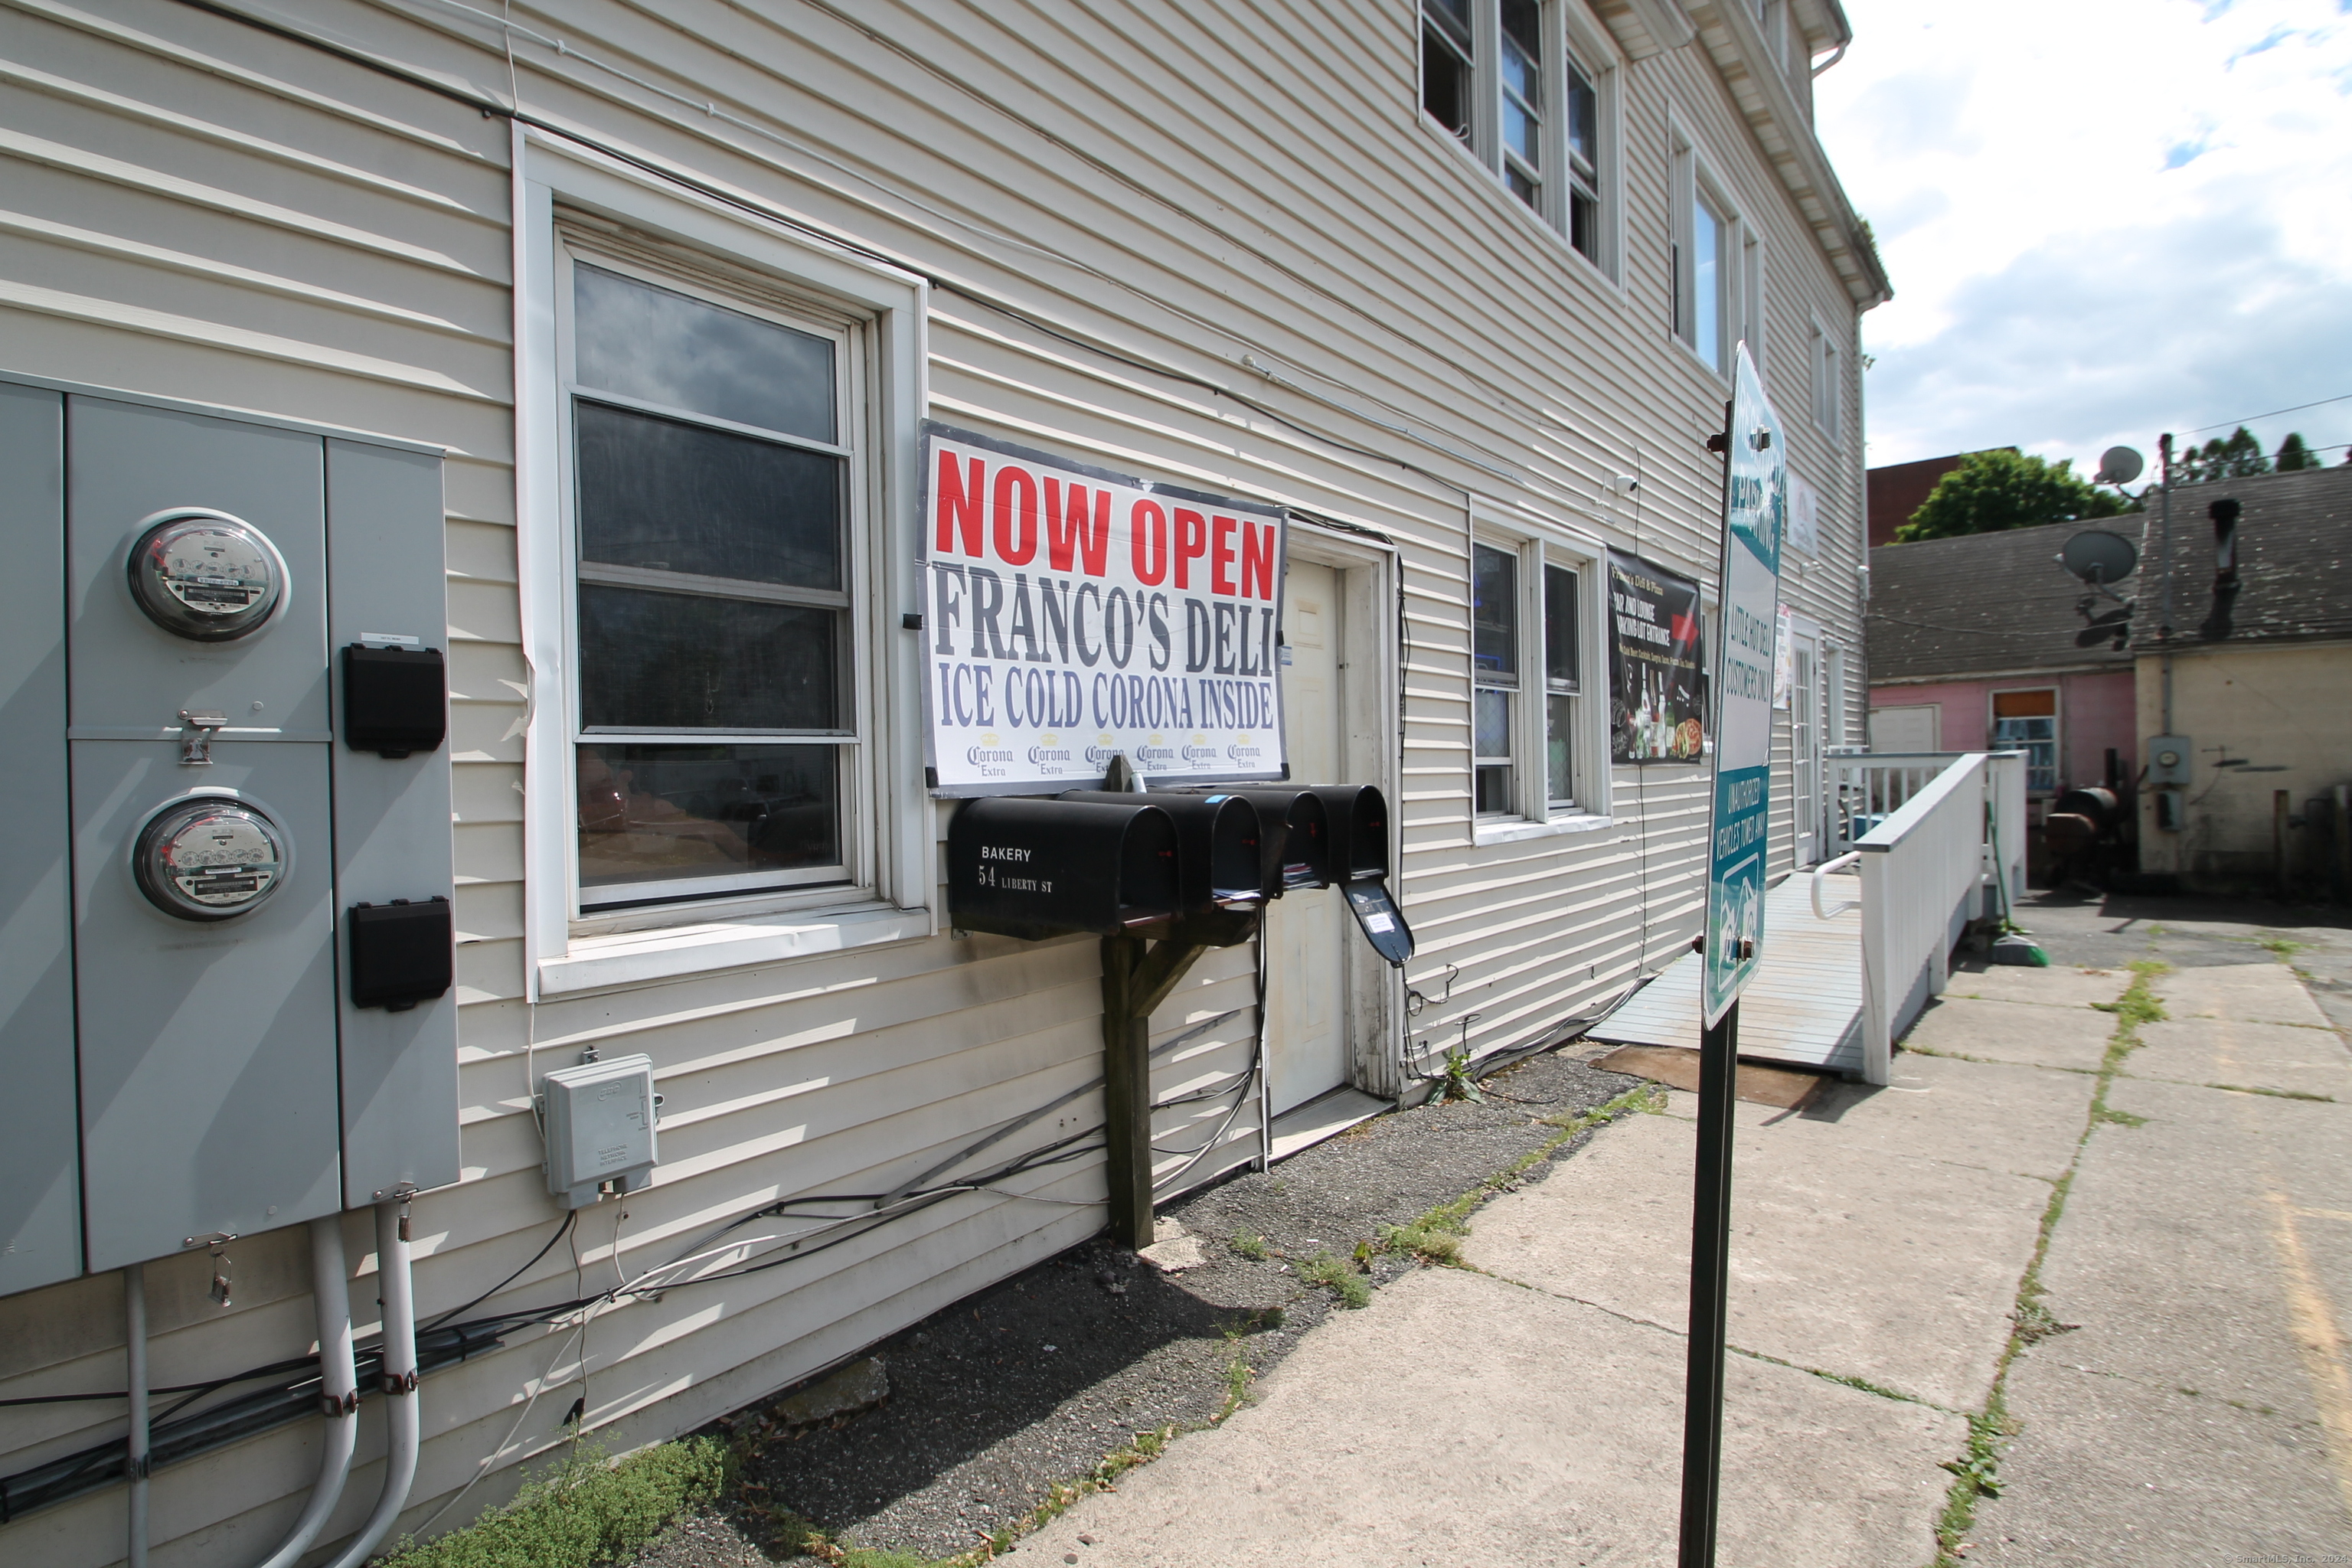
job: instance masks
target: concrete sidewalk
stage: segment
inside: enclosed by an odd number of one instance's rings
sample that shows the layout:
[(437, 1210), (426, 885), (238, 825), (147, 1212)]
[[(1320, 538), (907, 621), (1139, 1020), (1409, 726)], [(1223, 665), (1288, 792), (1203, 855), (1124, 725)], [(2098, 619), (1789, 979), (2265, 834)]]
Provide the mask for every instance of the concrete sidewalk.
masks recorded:
[[(2112, 1120), (2092, 1114), (2125, 971), (2004, 970), (1961, 977), (1916, 1030), (1886, 1090), (1842, 1086), (1800, 1112), (1739, 1105), (1722, 1563), (1906, 1568), (1931, 1563), (1953, 1474), (1996, 1391), (2020, 1294), (2054, 1196), (2072, 1184), (2042, 1272), (2063, 1331), (2021, 1356), (2009, 1370), (2005, 1495), (1981, 1501), (1965, 1559), (2021, 1564), (2218, 1563), (2352, 1550), (2352, 1495), (2341, 1490), (2352, 1434), (2342, 1341), (2330, 1338), (2352, 1300), (2352, 1194), (2344, 1159), (2352, 1088), (2331, 1103), (2243, 1091), (2264, 1087), (2329, 1095), (2352, 1059), (2282, 964), (2167, 977), (2172, 1016), (2108, 1085)], [(1237, 1564), (1667, 1564), (1675, 1561), (1695, 1101), (1675, 1091), (1664, 1114), (1622, 1121), (1542, 1182), (1478, 1212), (1461, 1269), (1421, 1270), (1318, 1331), (1257, 1387), (1255, 1404), (1079, 1505), (1018, 1547), (1020, 1560), (1181, 1568)]]

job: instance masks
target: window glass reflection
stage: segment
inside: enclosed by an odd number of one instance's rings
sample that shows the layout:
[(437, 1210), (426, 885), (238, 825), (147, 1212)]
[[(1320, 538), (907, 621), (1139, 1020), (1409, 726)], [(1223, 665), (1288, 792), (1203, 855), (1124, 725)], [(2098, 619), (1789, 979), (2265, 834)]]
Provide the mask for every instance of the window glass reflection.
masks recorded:
[(828, 745), (709, 745), (583, 744), (578, 752), (579, 863), (583, 889), (611, 889), (725, 875), (831, 868), (843, 860), (837, 831), (839, 752)]
[(575, 404), (581, 559), (584, 562), (826, 590), (842, 589), (843, 458), (580, 400)]
[(574, 265), (574, 374), (578, 383), (655, 403), (828, 443), (837, 440), (834, 343), (827, 340), (585, 264)]
[(845, 612), (798, 605), (662, 593), (583, 583), (579, 596), (583, 725), (610, 730), (837, 731), (845, 728), (839, 694), (839, 644)]

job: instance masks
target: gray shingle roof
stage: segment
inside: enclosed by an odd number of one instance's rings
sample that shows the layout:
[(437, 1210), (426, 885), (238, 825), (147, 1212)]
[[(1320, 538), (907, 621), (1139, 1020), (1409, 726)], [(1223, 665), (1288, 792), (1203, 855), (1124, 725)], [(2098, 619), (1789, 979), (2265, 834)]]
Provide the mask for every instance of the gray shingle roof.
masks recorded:
[[(2141, 652), (2156, 645), (2163, 575), (2155, 499), (2148, 513), (1874, 548), (1867, 637), (1873, 681), (1948, 679), (2004, 671), (2126, 668), (2134, 653), (2074, 646), (2085, 622), (2074, 608), (2084, 592), (2053, 559), (2072, 533), (2094, 526), (2124, 534), (2141, 548), (2141, 570), (2116, 591), (2138, 601), (2131, 642)], [(2171, 531), (2172, 621), (2178, 644), (2352, 637), (2352, 467), (2337, 467), (2182, 488), (2173, 493)], [(2210, 502), (2227, 497), (2242, 507), (2237, 533), (2238, 592), (2217, 595)]]
[[(2186, 487), (2174, 490), (2172, 507), (2172, 623), (2177, 639), (2185, 643), (2352, 638), (2352, 466), (2340, 466)], [(2209, 503), (2224, 498), (2238, 500), (2242, 509), (2236, 534), (2238, 592), (2216, 594), (2216, 558)], [(2161, 563), (2149, 562), (2144, 590), (2143, 643), (2153, 644), (2161, 586)]]
[(1866, 633), (1872, 681), (1953, 678), (2005, 671), (2130, 666), (2130, 653), (2075, 647), (2074, 637), (2086, 624), (2074, 609), (2084, 590), (2054, 560), (2068, 538), (2087, 526), (2106, 528), (2139, 543), (2142, 518), (2135, 515), (2087, 523), (2071, 522), (1874, 548)]

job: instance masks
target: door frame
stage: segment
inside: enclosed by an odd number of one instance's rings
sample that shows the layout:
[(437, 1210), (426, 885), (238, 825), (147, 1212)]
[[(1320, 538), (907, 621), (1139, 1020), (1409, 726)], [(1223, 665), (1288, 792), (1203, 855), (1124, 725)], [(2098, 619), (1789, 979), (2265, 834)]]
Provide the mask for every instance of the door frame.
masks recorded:
[[(1297, 780), (1293, 783), (1370, 783), (1380, 788), (1390, 807), (1391, 890), (1404, 905), (1398, 700), (1398, 551), (1392, 541), (1368, 529), (1360, 533), (1294, 512), (1290, 516), (1289, 557), (1332, 569), (1339, 574), (1339, 648), (1337, 661), (1341, 694), (1342, 781)], [(1348, 1084), (1385, 1100), (1397, 1099), (1403, 1084), (1403, 977), (1359, 942), (1346, 942)]]
[[(1828, 858), (1829, 839), (1826, 832), (1828, 674), (1828, 639), (1821, 624), (1801, 614), (1790, 613), (1790, 804), (1792, 869), (1802, 871)], [(1810, 823), (1804, 818), (1798, 782), (1809, 765), (1812, 788)], [(1809, 757), (1799, 756), (1800, 731), (1809, 740)], [(1798, 672), (1806, 661), (1810, 664), (1810, 680), (1801, 679)], [(1813, 854), (1810, 861), (1803, 857), (1802, 847), (1809, 838)], [(1810, 661), (1800, 660), (1800, 652), (1810, 650)], [(1803, 724), (1798, 723), (1801, 705)]]

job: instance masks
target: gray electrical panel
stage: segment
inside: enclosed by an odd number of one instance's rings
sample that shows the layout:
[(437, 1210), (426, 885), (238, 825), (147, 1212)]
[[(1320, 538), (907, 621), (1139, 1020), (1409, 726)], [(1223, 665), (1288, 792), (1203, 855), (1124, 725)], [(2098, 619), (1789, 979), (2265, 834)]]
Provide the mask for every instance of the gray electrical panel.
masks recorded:
[[(0, 868), (0, 919), (7, 920), (0, 1037), (0, 1293), (314, 1217), (457, 1178), (456, 1018), (450, 975), (450, 785), (440, 655), (446, 624), (439, 454), (116, 395), (0, 382), (0, 448), (12, 481), (0, 505), (13, 561), (57, 584), (0, 626), (0, 677), (21, 843)], [(339, 678), (357, 647), (369, 660), (362, 686)], [(397, 721), (382, 720), (389, 659)]]
[[(68, 1279), (81, 1271), (70, 928), (64, 594), (37, 591), (18, 595), (0, 619), (0, 725), (7, 747), (11, 826), (7, 853), (0, 856), (0, 1295)], [(0, 538), (23, 582), (62, 584), (64, 570), (64, 397), (53, 389), (0, 385)]]

